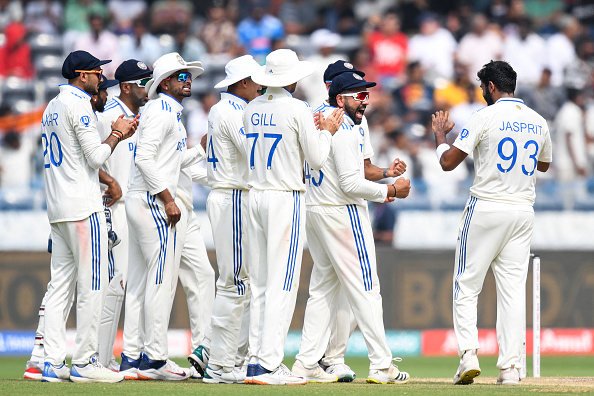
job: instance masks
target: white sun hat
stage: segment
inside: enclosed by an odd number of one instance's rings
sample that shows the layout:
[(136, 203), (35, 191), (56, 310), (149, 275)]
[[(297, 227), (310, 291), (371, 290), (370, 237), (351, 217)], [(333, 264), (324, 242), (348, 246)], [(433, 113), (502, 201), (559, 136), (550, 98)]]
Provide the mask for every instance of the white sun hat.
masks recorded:
[(159, 97), (156, 91), (161, 81), (178, 71), (182, 70), (186, 70), (192, 74), (192, 78), (193, 80), (204, 72), (204, 70), (200, 61), (187, 62), (176, 52), (169, 53), (162, 56), (155, 61), (153, 65), (153, 78), (147, 83), (145, 88), (149, 99), (155, 99)]
[(214, 88), (222, 88), (227, 87), (245, 78), (251, 77), (258, 69), (264, 68), (258, 64), (251, 55), (243, 55), (228, 62), (225, 67), (226, 78), (215, 85)]
[(311, 43), (314, 47), (318, 49), (326, 47), (336, 47), (341, 41), (341, 36), (327, 29), (318, 29), (311, 34), (310, 39)]
[(287, 49), (279, 49), (270, 53), (266, 58), (266, 62), (265, 67), (259, 70), (252, 75), (252, 80), (258, 84), (268, 87), (284, 87), (292, 84), (310, 75), (314, 72), (315, 67), (313, 63), (306, 61), (299, 61), (297, 55), (294, 51)]

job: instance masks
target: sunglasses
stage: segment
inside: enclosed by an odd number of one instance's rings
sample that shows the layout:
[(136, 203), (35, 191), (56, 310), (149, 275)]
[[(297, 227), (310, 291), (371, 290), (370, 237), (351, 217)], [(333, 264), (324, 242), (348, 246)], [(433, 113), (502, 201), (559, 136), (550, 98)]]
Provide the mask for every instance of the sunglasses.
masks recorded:
[[(185, 82), (187, 81), (192, 82), (192, 77), (191, 73), (187, 72), (182, 72), (178, 74), (177, 75), (177, 81), (181, 82)], [(167, 80), (168, 80), (176, 76), (171, 76), (166, 79)]]
[(124, 83), (136, 84), (137, 85), (140, 87), (145, 87), (148, 82), (149, 80), (150, 82), (151, 77), (147, 77), (145, 78), (136, 80), (124, 81)]
[(367, 91), (363, 91), (361, 92), (346, 94), (340, 94), (343, 96), (348, 96), (354, 98), (355, 100), (363, 102), (369, 100), (369, 92)]
[(89, 73), (98, 74), (99, 81), (101, 81), (103, 76), (103, 69), (98, 69), (100, 70), (75, 70), (75, 72), (84, 73)]

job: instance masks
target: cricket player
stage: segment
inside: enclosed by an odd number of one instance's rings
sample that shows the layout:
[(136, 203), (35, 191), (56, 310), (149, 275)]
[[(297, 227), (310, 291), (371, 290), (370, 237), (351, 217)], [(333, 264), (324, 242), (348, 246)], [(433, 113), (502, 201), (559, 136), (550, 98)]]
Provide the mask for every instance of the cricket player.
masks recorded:
[(259, 384), (306, 384), (305, 379), (294, 375), (283, 363), (283, 348), (295, 305), (300, 273), (303, 244), (302, 236), (305, 217), (303, 170), (303, 161), (307, 160), (311, 167), (319, 169), (325, 164), (329, 152), (331, 136), (338, 128), (342, 120), (342, 111), (336, 110), (328, 119), (320, 118), (320, 131), (316, 130), (311, 109), (307, 104), (292, 97), (298, 81), (313, 72), (313, 66), (310, 62), (299, 61), (295, 52), (287, 49), (279, 49), (266, 56), (265, 68), (252, 74), (252, 81), (268, 88), (265, 94), (253, 100), (245, 107), (243, 121), (250, 154), (247, 159), (249, 196), (247, 230), (250, 240), (248, 247), (248, 270), (251, 288), (249, 345), (250, 355), (246, 383)]
[[(130, 177), (130, 172), (133, 166), (133, 158), (136, 141), (136, 135), (132, 138), (127, 140), (127, 144), (118, 146), (108, 161), (101, 167), (118, 181), (121, 188), (121, 199), (112, 198), (105, 200), (106, 216), (110, 216), (113, 230), (121, 242), (108, 253), (109, 267), (109, 284), (103, 309), (99, 337), (99, 360), (105, 366), (115, 371), (119, 371), (120, 366), (113, 356), (113, 347), (117, 331), (127, 282), (128, 252), (129, 241), (127, 220), (125, 209), (125, 198)], [(118, 66), (115, 72), (115, 78), (119, 81), (120, 91), (118, 96), (109, 101), (99, 115), (100, 134), (104, 136), (109, 132), (107, 128), (112, 121), (122, 115), (127, 119), (133, 119), (148, 100), (145, 87), (152, 74), (152, 70), (143, 62), (133, 59), (128, 59)]]
[[(26, 362), (26, 369), (24, 375), (24, 379), (41, 380), (44, 366), (44, 347), (45, 305), (51, 284), (52, 283), (48, 283), (48, 289), (45, 294), (39, 310), (39, 318), (34, 345), (30, 359)], [(116, 84), (117, 80), (108, 80), (102, 75), (102, 79), (98, 86), (98, 94), (92, 95), (90, 101), (92, 108), (96, 115), (103, 110), (107, 99), (107, 88)], [(99, 171), (99, 180), (101, 184), (107, 186), (104, 196), (114, 197), (118, 198), (121, 197), (121, 188), (115, 179), (101, 169)], [(70, 300), (64, 311), (64, 320), (66, 322), (73, 302), (74, 294), (74, 289), (72, 289)], [(48, 240), (48, 252), (51, 253), (52, 240)], [(98, 119), (96, 119), (98, 129), (100, 128)], [(111, 126), (107, 126), (109, 132)]]
[[(356, 327), (357, 323), (348, 300), (344, 294), (341, 287), (336, 300), (336, 306), (332, 311), (329, 328), (324, 337), (328, 346), (320, 362), (320, 366), (328, 373), (336, 375), (339, 382), (352, 382), (356, 377), (356, 373), (346, 364), (344, 359), (349, 339)], [(374, 155), (373, 147), (371, 146), (369, 128), (365, 115), (363, 115), (360, 124), (355, 127), (364, 138), (362, 149), (364, 161), (365, 179), (373, 181), (378, 181), (385, 178), (398, 177), (406, 171), (406, 163), (396, 158), (388, 168), (380, 168), (371, 163), (371, 159)], [(328, 91), (333, 79), (343, 73), (352, 72), (362, 77), (366, 76), (364, 72), (355, 68), (352, 64), (343, 60), (338, 60), (328, 66), (324, 73), (323, 78)], [(327, 100), (316, 108), (315, 112), (331, 107)], [(314, 170), (309, 168), (305, 173), (310, 175)], [(308, 187), (314, 186), (309, 177)]]
[(523, 341), (523, 322), (525, 318), (525, 294), (534, 216), (534, 210), (536, 171), (546, 172), (552, 160), (551, 138), (545, 119), (524, 104), (522, 100), (514, 97), (517, 74), (510, 65), (503, 61), (490, 61), (477, 73), (487, 107), (473, 113), (451, 147), (446, 143), (446, 134), (452, 130), (454, 123), (448, 123), (448, 112), (438, 111), (432, 117), (432, 125), (436, 140), (437, 156), (443, 171), (451, 171), (461, 164), (468, 154), (473, 153), (476, 179), (470, 189), (470, 195), (460, 223), (455, 259), (453, 282), (453, 318), (460, 359), (459, 367), (453, 379), (454, 384), (470, 384), (481, 372), (477, 356), (479, 346), (477, 324), (477, 301), (487, 270), (491, 267), (495, 277), (497, 293), (497, 331), (499, 350), (497, 384), (512, 385), (519, 384), (520, 359)]
[(212, 312), (210, 342), (210, 354), (203, 381), (209, 383), (244, 383), (246, 374), (241, 370), (241, 363), (236, 361), (236, 354), (239, 347), (239, 338), (244, 312), (249, 303), (250, 293), (247, 269), (247, 239), (246, 235), (248, 194), (247, 179), (247, 159), (249, 155), (243, 122), (243, 114), (245, 106), (259, 95), (260, 86), (250, 78), (260, 67), (250, 54), (229, 61), (225, 67), (226, 78), (214, 86), (218, 89), (227, 88), (221, 94), (221, 99), (210, 111), (208, 121), (207, 146), (207, 174), (211, 190), (207, 203), (207, 211), (212, 227), (219, 271), (215, 304)]
[(383, 312), (372, 231), (365, 200), (384, 202), (408, 196), (411, 181), (401, 177), (393, 184), (378, 184), (365, 179), (363, 150), (364, 138), (357, 127), (361, 124), (365, 109), (369, 102), (369, 88), (375, 86), (375, 82), (367, 82), (358, 73), (348, 72), (335, 76), (330, 87), (328, 113), (337, 107), (345, 111), (345, 119), (340, 128), (332, 138), (332, 148), (328, 160), (321, 170), (305, 175), (308, 181), (306, 229), (310, 251), (314, 262), (310, 284), (310, 295), (306, 309), (300, 350), (293, 368), (294, 373), (304, 377), (311, 382), (337, 382), (337, 375), (326, 372), (317, 364), (329, 344), (321, 335), (329, 327), (332, 308), (341, 286), (363, 335), (369, 350), (370, 368), (367, 383), (405, 383), (409, 381), (408, 373), (400, 371), (392, 362), (393, 358), (387, 343), (383, 323)]
[[(50, 285), (45, 305), (44, 328), (44, 346), (45, 360), (42, 381), (59, 382), (71, 380), (75, 382), (120, 382), (124, 376), (102, 367), (97, 358), (100, 311), (96, 308), (102, 306), (107, 284), (107, 233), (99, 183), (99, 168), (109, 157), (119, 142), (133, 134), (137, 125), (137, 119), (129, 120), (117, 119), (111, 126), (111, 133), (102, 143), (96, 127), (96, 118), (90, 103), (91, 95), (97, 94), (102, 73), (101, 66), (111, 61), (101, 61), (85, 51), (74, 51), (67, 56), (62, 67), (62, 75), (68, 80), (68, 84), (61, 85), (59, 94), (46, 106), (41, 123), (45, 165), (45, 180), (48, 216), (51, 227), (52, 248)], [(73, 353), (71, 370), (65, 363), (66, 349), (65, 324), (66, 310), (72, 299), (75, 287), (77, 291), (77, 333)]]
[[(176, 224), (180, 221), (181, 213), (175, 201), (181, 168), (191, 165), (207, 157), (201, 146), (186, 149), (187, 135), (181, 117), (183, 99), (191, 95), (191, 82), (204, 71), (200, 62), (187, 62), (176, 52), (163, 55), (153, 64), (153, 77), (146, 85), (149, 100), (144, 109), (139, 131), (135, 156), (135, 168), (125, 201), (130, 240), (126, 297), (124, 332), (124, 348), (121, 367), (126, 364), (126, 376), (134, 378), (134, 370), (139, 379), (184, 380), (190, 376), (189, 370), (183, 369), (168, 358), (167, 341), (167, 331), (171, 306), (171, 292), (175, 270), (174, 260)], [(139, 334), (144, 323), (144, 338)]]

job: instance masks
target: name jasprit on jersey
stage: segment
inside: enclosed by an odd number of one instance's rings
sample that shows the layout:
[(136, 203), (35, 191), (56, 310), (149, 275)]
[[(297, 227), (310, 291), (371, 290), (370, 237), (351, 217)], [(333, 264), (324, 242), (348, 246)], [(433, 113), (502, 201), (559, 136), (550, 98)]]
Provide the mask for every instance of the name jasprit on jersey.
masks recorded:
[(542, 126), (537, 124), (527, 123), (522, 123), (515, 121), (516, 122), (502, 121), (502, 127), (498, 129), (501, 131), (505, 131), (509, 130), (515, 132), (525, 132), (529, 133), (542, 135)]

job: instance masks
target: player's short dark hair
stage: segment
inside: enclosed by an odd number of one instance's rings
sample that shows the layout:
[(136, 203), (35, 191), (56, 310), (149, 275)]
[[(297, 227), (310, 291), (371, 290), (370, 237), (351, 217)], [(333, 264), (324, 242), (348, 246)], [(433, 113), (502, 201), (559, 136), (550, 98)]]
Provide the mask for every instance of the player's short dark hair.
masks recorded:
[(480, 81), (486, 86), (492, 81), (494, 85), (500, 92), (505, 93), (513, 94), (516, 87), (517, 74), (507, 62), (503, 61), (491, 61), (483, 66), (483, 67), (477, 74)]
[(338, 107), (336, 96), (332, 97), (329, 97), (328, 99), (328, 103), (332, 106), (334, 107)]

